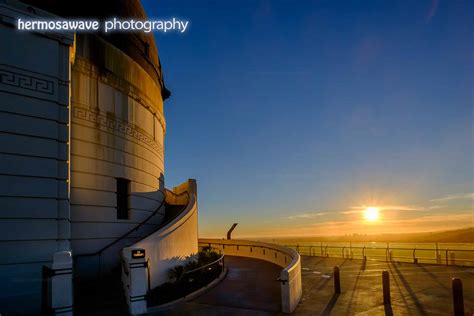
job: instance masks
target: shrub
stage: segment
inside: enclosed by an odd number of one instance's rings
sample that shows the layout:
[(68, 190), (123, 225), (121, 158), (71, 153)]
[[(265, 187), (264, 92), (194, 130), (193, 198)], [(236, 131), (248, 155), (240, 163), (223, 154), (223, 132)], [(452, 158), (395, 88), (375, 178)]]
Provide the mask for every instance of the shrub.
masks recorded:
[[(184, 265), (178, 265), (170, 269), (168, 274), (171, 280), (151, 290), (147, 294), (147, 300), (148, 306), (152, 306), (166, 303), (185, 296), (207, 285), (219, 276), (222, 271), (222, 267), (218, 261), (213, 264), (209, 264), (219, 259), (221, 255), (213, 251), (201, 251), (196, 255), (187, 257), (184, 261), (189, 261)], [(195, 271), (194, 270), (207, 265), (208, 267)]]
[(173, 268), (169, 269), (168, 274), (169, 278), (172, 280), (177, 281), (181, 279), (185, 271), (184, 267), (182, 265), (178, 265)]

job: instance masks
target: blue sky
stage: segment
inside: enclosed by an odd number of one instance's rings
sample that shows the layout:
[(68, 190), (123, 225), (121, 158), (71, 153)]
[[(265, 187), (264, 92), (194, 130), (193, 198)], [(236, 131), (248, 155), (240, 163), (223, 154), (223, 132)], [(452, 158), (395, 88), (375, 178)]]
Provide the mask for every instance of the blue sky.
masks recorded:
[[(173, 95), (165, 104), (167, 131), (165, 142), (165, 174), (167, 186), (173, 186), (189, 178), (198, 179), (200, 222), (201, 236), (223, 236), (232, 222), (240, 222), (235, 234), (242, 236), (304, 235), (389, 232), (438, 230), (473, 225), (473, 95), (473, 35), (474, 1), (302, 1), (279, 0), (269, 1), (247, 0), (239, 1), (143, 0), (149, 18), (180, 17), (191, 22), (186, 33), (155, 34), (167, 86)], [(361, 216), (364, 206), (380, 207), (381, 217), (380, 223), (364, 223)]]

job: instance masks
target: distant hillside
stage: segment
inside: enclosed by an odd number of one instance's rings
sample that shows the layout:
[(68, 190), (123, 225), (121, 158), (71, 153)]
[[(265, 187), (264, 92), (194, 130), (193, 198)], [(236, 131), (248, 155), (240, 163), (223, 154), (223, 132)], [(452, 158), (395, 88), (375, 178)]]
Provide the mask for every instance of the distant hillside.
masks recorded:
[(368, 235), (356, 234), (341, 236), (314, 236), (279, 238), (268, 238), (271, 239), (276, 239), (313, 241), (338, 241), (342, 242), (346, 241), (359, 242), (432, 242), (455, 243), (474, 243), (474, 227), (469, 227), (469, 228), (454, 230), (432, 232), (414, 233)]
[(376, 236), (379, 239), (374, 241), (385, 241), (392, 242), (396, 241), (403, 242), (434, 242), (457, 243), (474, 243), (474, 227), (469, 228), (456, 230), (445, 231), (431, 232), (422, 233), (406, 234), (391, 234)]

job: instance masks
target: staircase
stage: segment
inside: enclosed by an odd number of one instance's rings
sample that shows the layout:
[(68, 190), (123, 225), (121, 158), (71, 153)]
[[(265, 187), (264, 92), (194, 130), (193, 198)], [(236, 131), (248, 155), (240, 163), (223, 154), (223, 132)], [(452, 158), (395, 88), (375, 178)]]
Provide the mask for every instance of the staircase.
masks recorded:
[[(100, 271), (100, 267), (96, 278), (85, 280), (77, 276), (74, 280), (74, 311), (75, 315), (98, 315), (96, 316), (129, 315), (128, 306), (124, 295), (121, 277), (121, 266), (119, 265), (110, 271)], [(100, 265), (100, 256), (107, 249), (123, 240), (133, 232), (137, 230), (157, 214), (163, 205), (165, 206), (165, 216), (160, 226), (154, 231), (150, 235), (158, 231), (169, 223), (183, 211), (186, 205), (174, 204), (181, 199), (180, 196), (168, 190), (164, 190), (166, 194), (162, 202), (155, 212), (131, 230), (103, 248), (94, 253), (76, 256), (76, 260), (80, 258), (88, 257), (92, 260), (97, 260), (96, 264)]]

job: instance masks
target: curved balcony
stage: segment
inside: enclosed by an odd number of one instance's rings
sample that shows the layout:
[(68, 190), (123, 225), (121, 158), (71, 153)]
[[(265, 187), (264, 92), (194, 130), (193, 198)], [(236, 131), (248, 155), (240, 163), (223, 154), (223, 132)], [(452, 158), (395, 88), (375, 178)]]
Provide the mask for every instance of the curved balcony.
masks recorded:
[(295, 250), (277, 245), (268, 243), (254, 241), (240, 240), (201, 239), (199, 241), (199, 246), (207, 246), (222, 250), (227, 256), (235, 256), (246, 257), (268, 261), (283, 268), (280, 273), (278, 280), (281, 284), (281, 294), (282, 312), (287, 313), (293, 312), (296, 308), (302, 296), (301, 267), (301, 260), (300, 256)]

